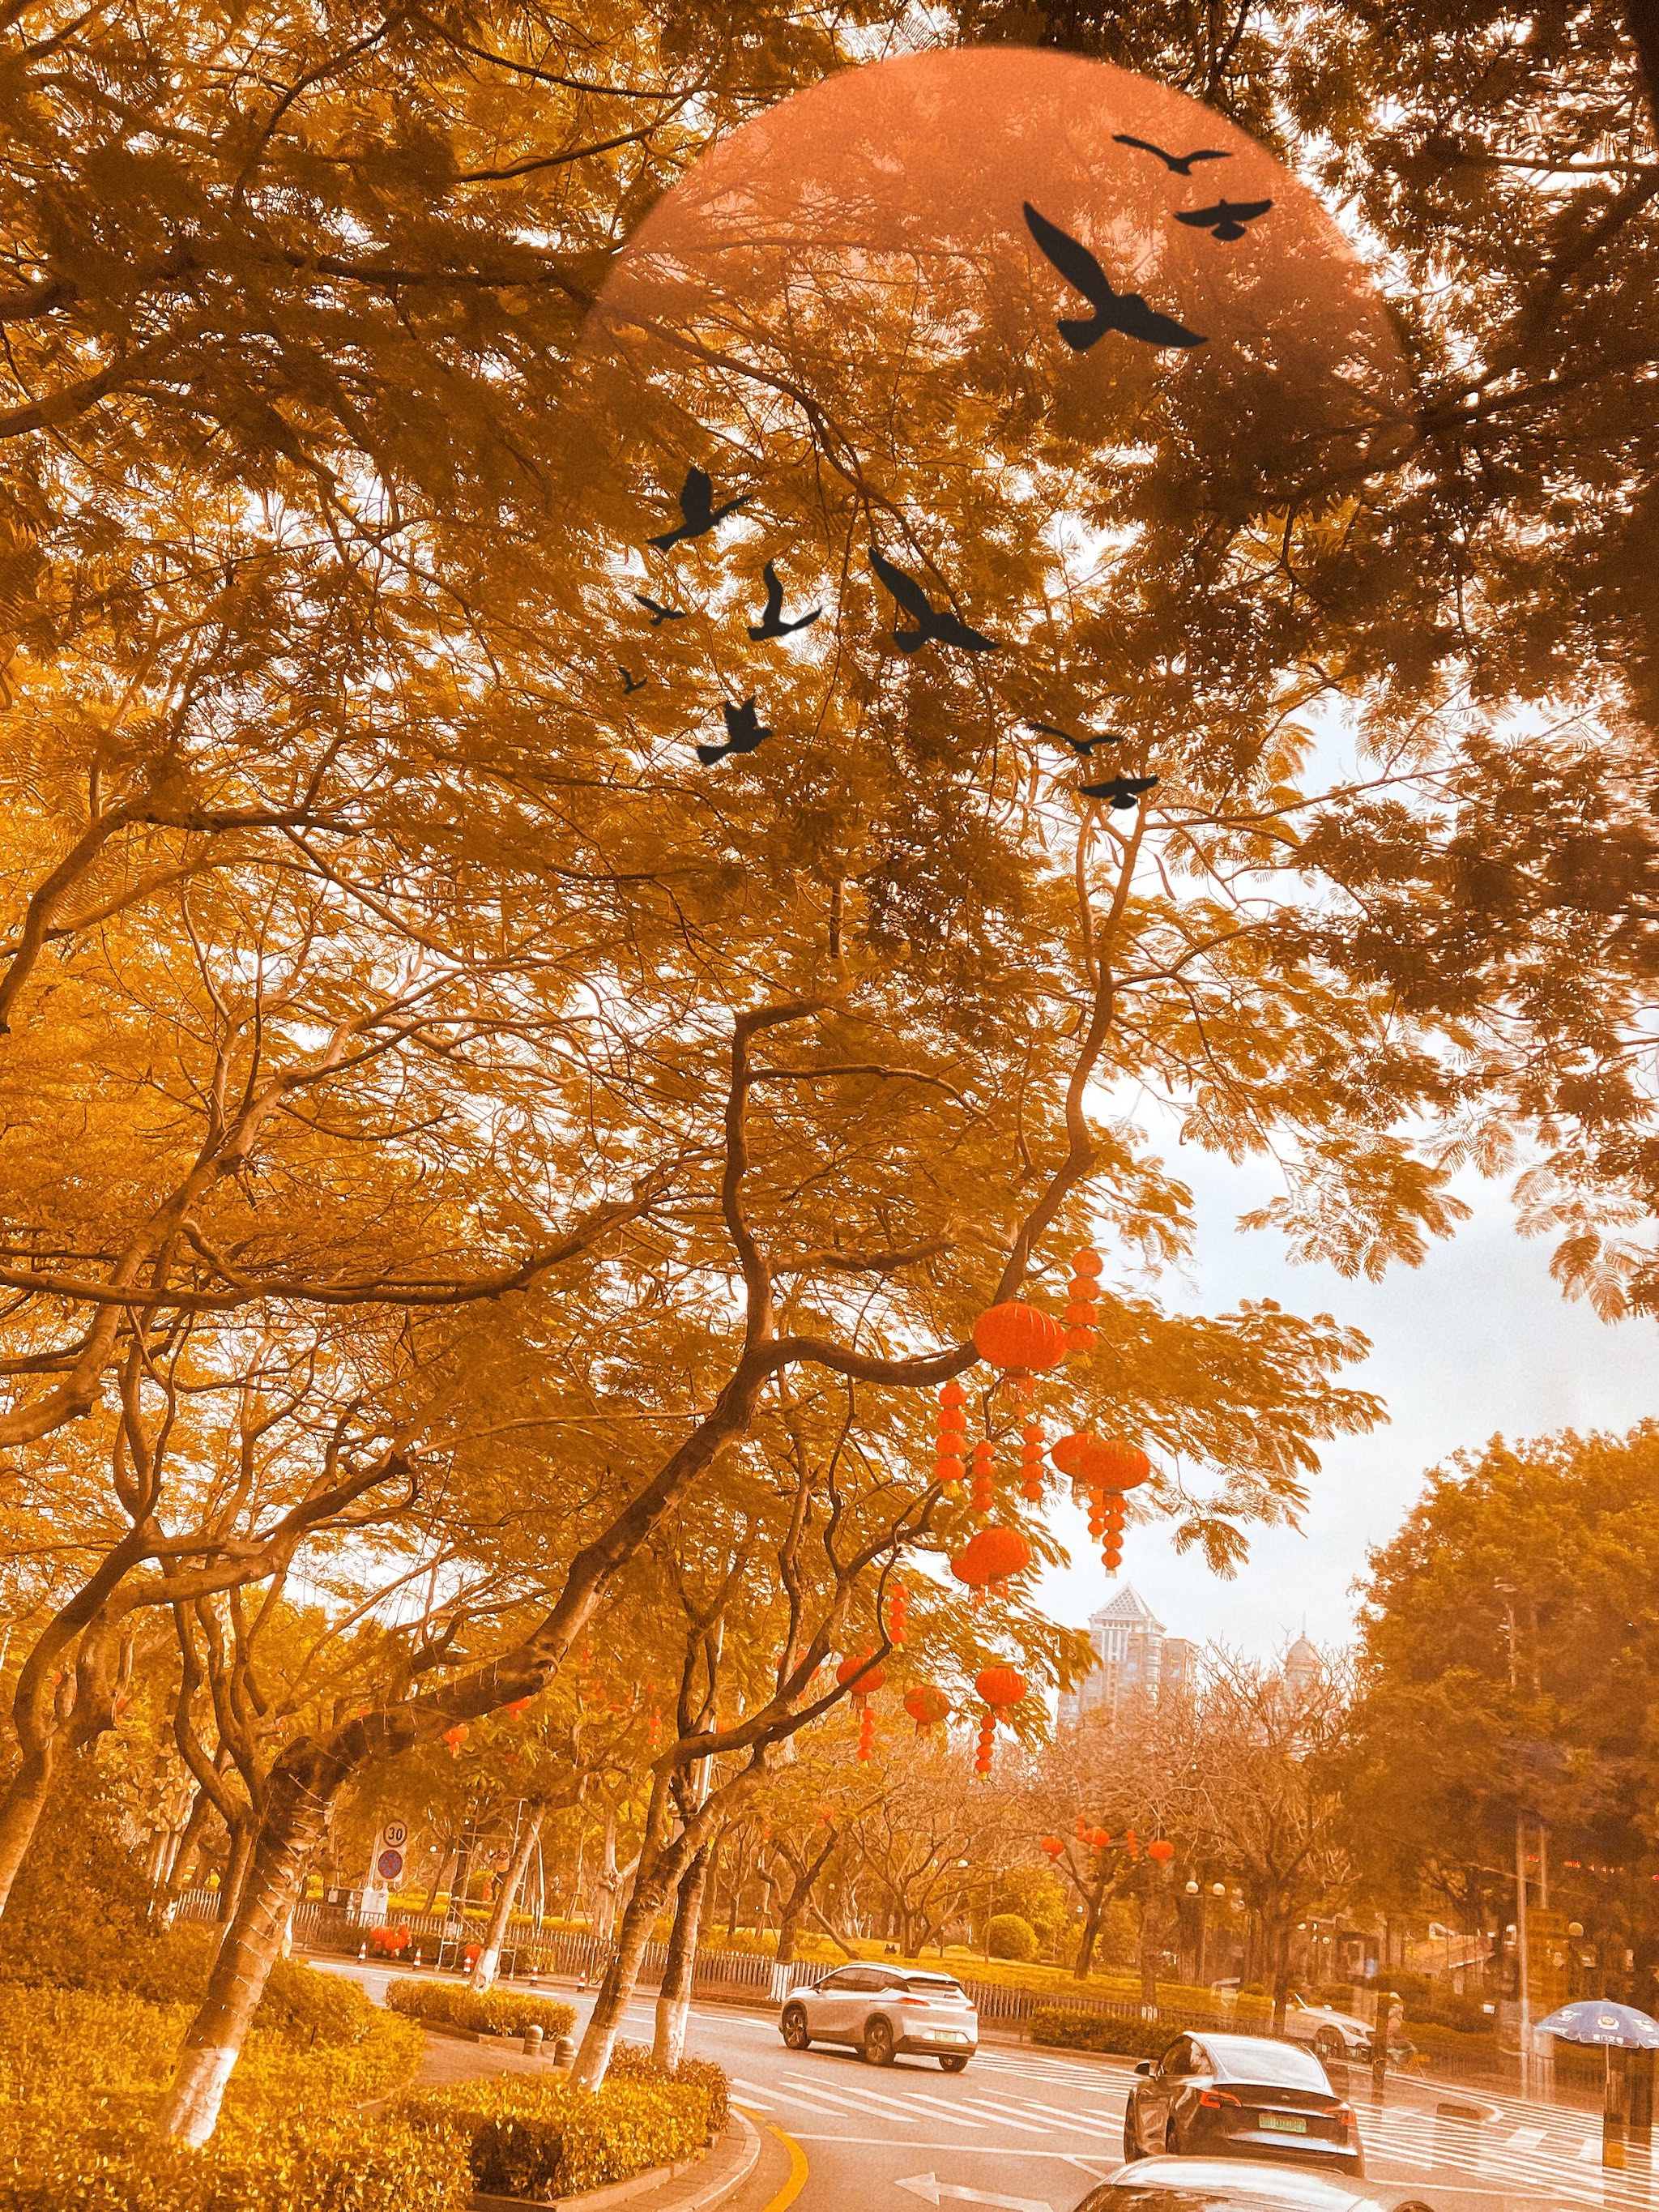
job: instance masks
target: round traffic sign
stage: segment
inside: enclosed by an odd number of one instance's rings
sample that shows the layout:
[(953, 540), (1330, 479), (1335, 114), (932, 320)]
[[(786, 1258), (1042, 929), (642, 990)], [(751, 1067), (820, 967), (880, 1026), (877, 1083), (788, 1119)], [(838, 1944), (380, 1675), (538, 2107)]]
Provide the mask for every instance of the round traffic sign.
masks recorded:
[(391, 1849), (401, 1851), (408, 1839), (407, 1825), (399, 1820), (388, 1820), (382, 1824), (381, 1837), (382, 1844)]
[(386, 1881), (393, 1881), (402, 1873), (404, 1864), (403, 1855), (399, 1850), (388, 1849), (381, 1851), (376, 1863), (378, 1874)]

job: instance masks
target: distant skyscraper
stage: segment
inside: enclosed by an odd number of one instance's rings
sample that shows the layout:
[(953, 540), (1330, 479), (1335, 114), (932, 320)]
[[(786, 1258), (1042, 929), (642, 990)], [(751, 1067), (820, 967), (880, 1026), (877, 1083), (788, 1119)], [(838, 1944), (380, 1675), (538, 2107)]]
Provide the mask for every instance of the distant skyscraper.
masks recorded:
[(1095, 1662), (1075, 1690), (1060, 1694), (1057, 1719), (1060, 1724), (1116, 1718), (1125, 1705), (1181, 1690), (1192, 1680), (1198, 1650), (1194, 1643), (1168, 1636), (1159, 1620), (1127, 1584), (1091, 1616), (1089, 1625)]

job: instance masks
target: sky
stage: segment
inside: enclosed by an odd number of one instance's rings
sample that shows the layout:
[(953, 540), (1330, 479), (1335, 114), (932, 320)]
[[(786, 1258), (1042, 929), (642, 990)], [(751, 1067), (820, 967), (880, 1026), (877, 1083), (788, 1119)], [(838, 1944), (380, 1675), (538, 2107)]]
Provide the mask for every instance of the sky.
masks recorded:
[(1622, 1430), (1659, 1411), (1659, 1327), (1641, 1320), (1604, 1325), (1586, 1304), (1566, 1303), (1548, 1274), (1550, 1243), (1516, 1234), (1505, 1188), (1471, 1174), (1453, 1184), (1474, 1216), (1416, 1270), (1394, 1267), (1381, 1283), (1346, 1280), (1328, 1266), (1289, 1266), (1276, 1232), (1238, 1231), (1237, 1216), (1277, 1194), (1271, 1165), (1240, 1168), (1183, 1147), (1175, 1167), (1195, 1194), (1199, 1247), (1182, 1303), (1200, 1311), (1223, 1311), (1243, 1298), (1274, 1297), (1293, 1313), (1328, 1311), (1371, 1340), (1370, 1358), (1340, 1372), (1340, 1381), (1384, 1398), (1391, 1419), (1365, 1437), (1337, 1438), (1326, 1446), (1300, 1533), (1279, 1528), (1252, 1535), (1250, 1558), (1232, 1582), (1218, 1579), (1195, 1553), (1179, 1559), (1159, 1529), (1130, 1526), (1120, 1577), (1109, 1586), (1080, 1516), (1066, 1504), (1052, 1516), (1074, 1563), (1042, 1578), (1040, 1601), (1053, 1619), (1079, 1625), (1126, 1582), (1148, 1603), (1170, 1632), (1272, 1656), (1304, 1629), (1317, 1644), (1346, 1641), (1353, 1628), (1356, 1580), (1365, 1574), (1368, 1552), (1393, 1534), (1420, 1492), (1426, 1471), (1462, 1447), (1479, 1447), (1498, 1431), (1513, 1439), (1571, 1427)]

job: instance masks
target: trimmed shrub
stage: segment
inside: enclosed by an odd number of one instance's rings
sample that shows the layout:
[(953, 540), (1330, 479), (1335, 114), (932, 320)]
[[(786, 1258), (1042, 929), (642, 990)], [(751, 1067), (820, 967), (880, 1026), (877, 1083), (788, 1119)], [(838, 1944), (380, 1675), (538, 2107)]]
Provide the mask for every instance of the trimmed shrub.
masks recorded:
[(987, 1927), (987, 1946), (993, 1959), (1025, 1962), (1036, 1959), (1039, 1947), (1036, 1931), (1030, 1922), (1015, 1912), (1000, 1912), (991, 1917)]
[(0, 1947), (0, 1980), (90, 1989), (121, 1986), (155, 1941), (149, 1926), (149, 1886), (121, 1837), (119, 1805), (112, 1782), (84, 1752), (64, 1757), (7, 1905), (4, 1946)]
[(710, 2102), (710, 2136), (717, 2136), (726, 2125), (730, 2112), (729, 2082), (724, 2069), (714, 2062), (684, 2057), (676, 2069), (659, 2066), (648, 2047), (620, 2041), (614, 2045), (606, 2079), (689, 2084), (707, 2091)]
[(1035, 2008), (1030, 2018), (1030, 2033), (1034, 2043), (1138, 2057), (1158, 2057), (1180, 2032), (1165, 2023), (1054, 2008)]
[(689, 2160), (702, 2148), (710, 2133), (710, 2104), (708, 2091), (690, 2084), (608, 2081), (596, 2094), (574, 2089), (565, 2081), (544, 2083), (517, 2076), (498, 2076), (407, 2099), (399, 2112), (415, 2126), (464, 2143), (475, 2185), (485, 2193), (544, 2199), (619, 2182), (655, 2167)]
[(465, 2212), (472, 2185), (463, 2140), (387, 2118), (342, 2117), (329, 2121), (268, 2127), (251, 2136), (215, 2141), (200, 2152), (158, 2137), (106, 2131), (75, 2137), (44, 2129), (0, 2177), (0, 2203), (6, 2212)]
[(522, 2035), (532, 2026), (541, 2027), (547, 2039), (569, 2032), (575, 2021), (574, 2008), (568, 2003), (506, 1987), (479, 1993), (464, 1985), (410, 1977), (394, 1980), (386, 1988), (386, 2008), (416, 2021), (477, 2033)]
[[(15, 2130), (49, 2114), (54, 2130), (68, 2136), (79, 2128), (125, 2121), (153, 2101), (171, 2078), (179, 2045), (191, 2016), (189, 2005), (155, 2006), (127, 1993), (0, 1987), (0, 2127)], [(314, 2044), (264, 2026), (263, 2011), (226, 2092), (225, 2126), (268, 2125), (301, 2114), (315, 2116), (393, 2094), (409, 2083), (422, 2053), (422, 2037), (414, 2023), (382, 2014), (363, 2001), (368, 2021), (356, 2041), (329, 2041), (319, 2026)]]

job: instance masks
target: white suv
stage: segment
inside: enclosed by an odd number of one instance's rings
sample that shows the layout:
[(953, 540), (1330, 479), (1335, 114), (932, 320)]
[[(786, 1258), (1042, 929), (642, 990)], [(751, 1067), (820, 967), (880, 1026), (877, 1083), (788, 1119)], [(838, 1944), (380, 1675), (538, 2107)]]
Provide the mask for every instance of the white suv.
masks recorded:
[(856, 1963), (835, 1970), (814, 1985), (794, 1989), (783, 2002), (780, 2024), (784, 2042), (791, 2050), (804, 2051), (815, 2042), (858, 2046), (870, 2063), (886, 2066), (899, 2051), (935, 2056), (945, 2072), (962, 2072), (977, 2047), (977, 2012), (957, 1982), (947, 1976), (884, 1966), (873, 1963)]

